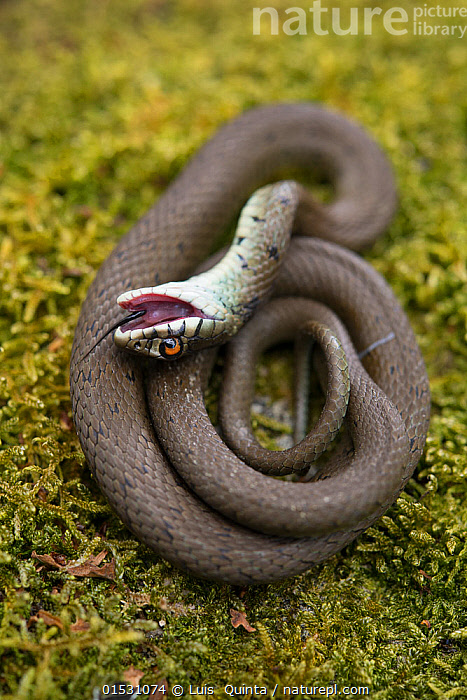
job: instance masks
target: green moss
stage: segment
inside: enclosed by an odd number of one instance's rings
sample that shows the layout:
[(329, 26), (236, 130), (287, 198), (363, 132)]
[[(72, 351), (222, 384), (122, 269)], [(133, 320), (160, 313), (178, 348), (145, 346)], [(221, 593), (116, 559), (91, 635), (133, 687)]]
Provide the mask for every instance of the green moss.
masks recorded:
[[(373, 34), (314, 36), (309, 21), (308, 36), (252, 36), (252, 5), (228, 0), (102, 0), (20, 0), (1, 3), (0, 198), (0, 469), (0, 694), (6, 699), (89, 698), (102, 683), (121, 680), (132, 666), (144, 673), (140, 681), (216, 686), (216, 697), (224, 697), (223, 684), (308, 685), (368, 686), (377, 700), (467, 697), (466, 650), (466, 400), (467, 242), (465, 227), (465, 44), (456, 37), (392, 36), (378, 23)], [(67, 373), (73, 329), (90, 280), (117, 240), (150, 205), (217, 125), (252, 105), (277, 100), (319, 100), (364, 123), (390, 155), (400, 186), (400, 211), (392, 227), (367, 256), (392, 285), (411, 318), (427, 362), (433, 397), (433, 414), (425, 457), (401, 498), (379, 522), (342, 553), (295, 580), (245, 590), (202, 582), (184, 575), (134, 541), (108, 507), (90, 475), (71, 424)], [(81, 577), (41, 564), (31, 553), (82, 563), (105, 550), (105, 562), (116, 561), (112, 579)], [(273, 359), (266, 382), (259, 377), (258, 390), (273, 386), (272, 400), (290, 396), (283, 368)], [(256, 632), (232, 628), (229, 610), (243, 610)], [(289, 2), (276, 2), (284, 22)], [(362, 10), (367, 3), (357, 0), (352, 5)], [(382, 0), (383, 11), (393, 6)]]

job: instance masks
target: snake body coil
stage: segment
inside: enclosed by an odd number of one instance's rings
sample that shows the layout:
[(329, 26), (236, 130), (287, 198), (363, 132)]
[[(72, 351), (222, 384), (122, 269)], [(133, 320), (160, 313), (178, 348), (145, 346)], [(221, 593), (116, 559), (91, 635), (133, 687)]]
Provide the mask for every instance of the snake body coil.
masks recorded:
[[(335, 243), (356, 249), (368, 244), (387, 226), (397, 201), (391, 171), (380, 150), (354, 123), (311, 104), (292, 104), (257, 108), (226, 125), (196, 156), (156, 204), (119, 243), (102, 266), (90, 288), (77, 325), (71, 359), (71, 392), (75, 425), (87, 459), (108, 500), (135, 535), (174, 564), (199, 576), (240, 584), (266, 582), (296, 574), (331, 556), (377, 519), (394, 500), (410, 476), (423, 450), (429, 418), (429, 390), (424, 364), (407, 319), (385, 281), (359, 257)], [(121, 316), (115, 300), (125, 290), (186, 278), (206, 256), (217, 234), (229, 222), (254, 189), (267, 182), (284, 166), (311, 167), (332, 181), (337, 195), (330, 205), (319, 204), (302, 188), (291, 242), (274, 288), (275, 296), (302, 297), (280, 305), (284, 326), (311, 303), (335, 330), (348, 356), (352, 382), (347, 436), (316, 482), (301, 484), (280, 482), (248, 470), (225, 446), (207, 421), (201, 394), (212, 360), (212, 351), (204, 351), (171, 364), (146, 363), (118, 349), (105, 334)], [(234, 341), (226, 371), (233, 377), (221, 411), (229, 418), (236, 400), (244, 402), (243, 388), (255, 357), (248, 353), (268, 331), (267, 312), (250, 322)], [(245, 446), (255, 457), (255, 446)]]

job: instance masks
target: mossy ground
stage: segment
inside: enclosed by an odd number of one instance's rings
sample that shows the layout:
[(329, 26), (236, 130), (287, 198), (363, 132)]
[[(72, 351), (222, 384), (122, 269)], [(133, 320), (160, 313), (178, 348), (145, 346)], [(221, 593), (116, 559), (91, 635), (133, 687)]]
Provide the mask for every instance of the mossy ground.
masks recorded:
[[(456, 36), (424, 36), (392, 35), (377, 21), (372, 34), (315, 36), (310, 19), (307, 36), (252, 34), (252, 4), (226, 0), (11, 0), (1, 3), (0, 70), (0, 251), (2, 288), (0, 326), (1, 500), (0, 523), (0, 695), (6, 699), (88, 699), (101, 684), (124, 679), (215, 686), (216, 697), (224, 697), (223, 684), (307, 685), (369, 686), (373, 699), (467, 698), (466, 522), (467, 242), (465, 225), (466, 43)], [(403, 495), (380, 521), (340, 555), (294, 580), (245, 590), (202, 582), (180, 573), (133, 539), (108, 507), (90, 475), (71, 424), (68, 366), (73, 330), (89, 281), (116, 241), (151, 204), (218, 124), (256, 103), (317, 99), (356, 118), (372, 132), (394, 163), (400, 190), (400, 211), (393, 225), (367, 256), (388, 279), (411, 318), (427, 363), (432, 388), (433, 414), (425, 457)], [(83, 562), (105, 550), (116, 571), (107, 578), (73, 576), (57, 567), (75, 559)], [(243, 610), (256, 632), (232, 628), (229, 609)], [(32, 557), (32, 552), (55, 556), (55, 570)], [(466, 24), (459, 20), (429, 20), (429, 24)], [(327, 7), (342, 7), (344, 27), (348, 5), (337, 1)], [(360, 12), (367, 3), (353, 0)], [(414, 5), (401, 0), (409, 13)], [(392, 6), (381, 0), (383, 12)]]

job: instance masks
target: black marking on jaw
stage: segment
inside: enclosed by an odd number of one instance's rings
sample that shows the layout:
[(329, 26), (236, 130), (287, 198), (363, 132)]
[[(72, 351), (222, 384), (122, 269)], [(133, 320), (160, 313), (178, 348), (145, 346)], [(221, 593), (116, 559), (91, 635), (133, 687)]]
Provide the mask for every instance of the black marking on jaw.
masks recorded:
[(186, 327), (186, 321), (184, 320), (181, 327), (177, 330), (174, 330), (170, 325), (170, 323), (167, 324), (167, 338), (179, 338), (184, 335)]
[(239, 245), (245, 240), (245, 237), (241, 236), (239, 236), (235, 239), (235, 243)]
[(281, 197), (279, 200), (280, 203), (284, 205), (284, 206), (289, 204), (290, 203), (290, 199), (286, 197)]
[(193, 338), (199, 338), (199, 333), (201, 329), (203, 322), (203, 321), (201, 318), (195, 330), (195, 332)]
[(262, 223), (266, 222), (266, 219), (258, 217), (259, 216), (253, 215), (251, 217), (253, 221), (257, 222), (255, 223), (262, 222)]

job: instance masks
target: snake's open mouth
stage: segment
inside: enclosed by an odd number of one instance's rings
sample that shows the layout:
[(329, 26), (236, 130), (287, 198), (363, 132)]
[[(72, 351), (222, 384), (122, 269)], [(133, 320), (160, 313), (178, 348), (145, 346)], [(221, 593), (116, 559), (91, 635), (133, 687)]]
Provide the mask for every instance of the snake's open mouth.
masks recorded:
[(209, 318), (197, 308), (191, 304), (175, 298), (164, 295), (154, 294), (147, 293), (131, 299), (122, 299), (118, 301), (119, 305), (126, 310), (130, 311), (131, 315), (141, 312), (137, 318), (133, 318), (126, 323), (124, 318), (120, 327), (121, 332), (152, 327), (162, 323), (168, 323), (175, 320), (191, 317), (204, 318)]

